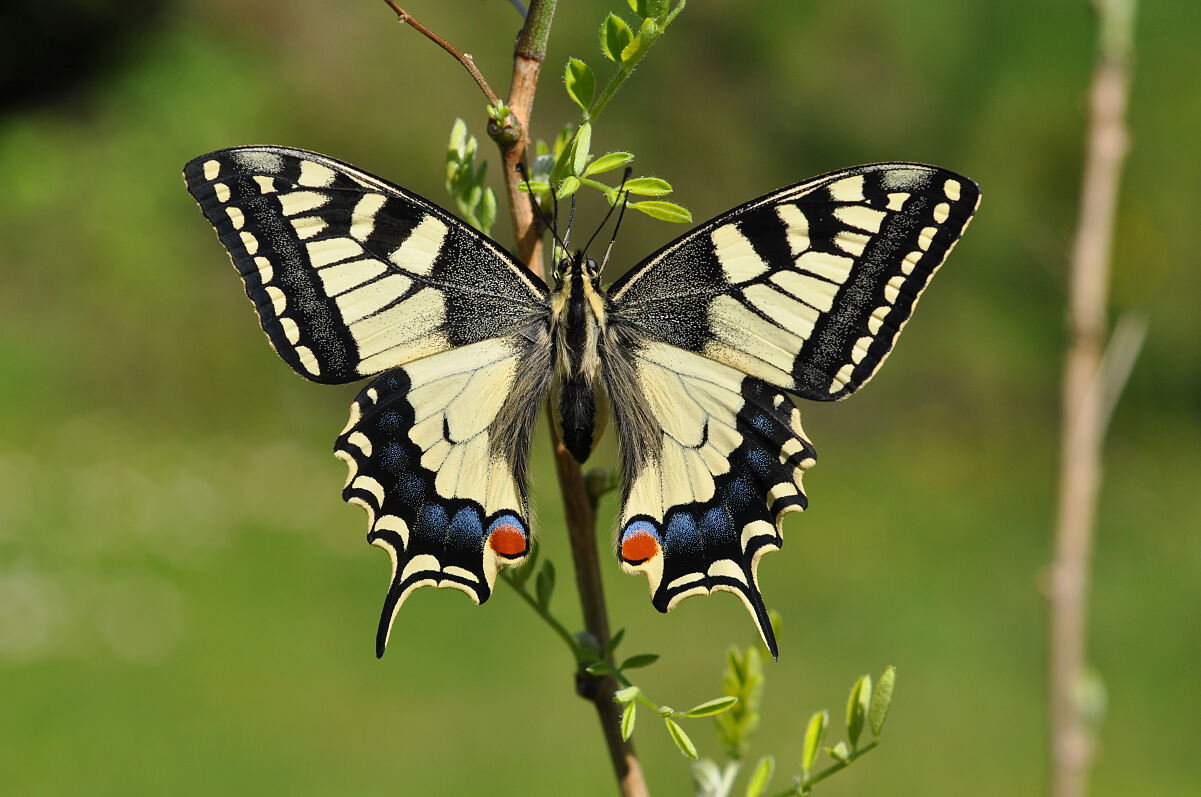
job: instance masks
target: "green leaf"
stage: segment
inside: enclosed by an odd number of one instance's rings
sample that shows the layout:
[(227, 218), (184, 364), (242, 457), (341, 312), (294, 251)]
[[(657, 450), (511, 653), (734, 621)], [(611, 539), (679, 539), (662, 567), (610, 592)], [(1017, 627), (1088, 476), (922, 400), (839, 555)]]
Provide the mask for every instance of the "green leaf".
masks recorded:
[(622, 50), (621, 59), (623, 69), (629, 70), (640, 60), (657, 38), (660, 32), (655, 20), (649, 18), (644, 20), (637, 35), (626, 48)]
[(872, 687), (870, 675), (863, 675), (855, 683), (852, 688), (848, 699), (846, 719), (849, 740), (852, 747), (856, 746), (865, 723), (867, 713), (870, 703)]
[(627, 23), (620, 17), (610, 13), (602, 25), (600, 33), (600, 42), (603, 53), (611, 60), (620, 64), (622, 53), (633, 39), (634, 35)]
[(676, 745), (685, 756), (691, 759), (696, 760), (698, 756), (695, 745), (679, 724), (669, 717), (665, 717), (664, 720), (668, 731)]
[(581, 657), (579, 662), (593, 662), (602, 658), (602, 654), (598, 639), (592, 632), (586, 630), (582, 630), (575, 633), (574, 637), (577, 651)]
[(466, 149), (467, 129), (465, 121), (461, 118), (457, 118), (453, 124), (448, 147), (448, 151), (458, 155), (462, 155)]
[(650, 15), (648, 9), (647, 11), (648, 0), (627, 0), (629, 6), (635, 13), (644, 18)]
[(774, 757), (769, 755), (760, 758), (749, 779), (745, 794), (749, 797), (759, 797), (769, 784), (774, 774), (775, 764)]
[(574, 124), (568, 123), (561, 129), (554, 142), (553, 154), (553, 166), (547, 174), (548, 182), (554, 183), (562, 179), (568, 170), (572, 153), (572, 144), (576, 130)]
[(539, 195), (550, 189), (547, 183), (535, 180), (531, 180), (527, 182), (523, 181), (518, 184), (518, 190), (525, 193)]
[[(729, 797), (731, 783), (727, 783), (727, 779), (723, 771), (714, 760), (707, 758), (693, 763), (691, 767), (696, 797)], [(736, 775), (737, 763), (732, 763), (729, 771), (731, 775)]]
[(615, 674), (614, 668), (606, 661), (595, 661), (584, 669), (587, 673), (598, 676), (603, 675)]
[(738, 697), (738, 702), (727, 711), (714, 717), (715, 730), (729, 758), (738, 759), (745, 757), (760, 721), (759, 709), (763, 694), (764, 680), (760, 655), (754, 646), (743, 651), (735, 647), (730, 647), (727, 653), (727, 666), (722, 678), (723, 690), (727, 696)]
[(546, 560), (538, 574), (536, 581), (536, 598), (539, 606), (544, 610), (548, 608), (555, 586), (555, 571), (552, 561)]
[(623, 741), (628, 741), (635, 728), (637, 703), (631, 700), (626, 706), (622, 714), (621, 723), (621, 732)]
[(686, 223), (692, 221), (692, 216), (687, 209), (673, 203), (656, 200), (647, 200), (628, 204), (630, 208), (637, 210), (647, 215), (660, 220), (677, 223)]
[(822, 710), (813, 714), (808, 723), (805, 736), (802, 759), (802, 768), (806, 776), (813, 766), (819, 753), (829, 719), (828, 711)]
[(507, 122), (511, 112), (511, 108), (506, 103), (499, 101), (494, 105), (488, 105), (487, 110), (489, 117), (499, 125), (503, 125)]
[(551, 176), (555, 163), (555, 159), (552, 154), (546, 153), (535, 158), (530, 173), (532, 179), (538, 181), (549, 184)]
[(610, 171), (630, 163), (634, 159), (634, 155), (628, 152), (611, 152), (597, 158), (588, 165), (584, 172), (584, 176), (588, 176)]
[(887, 716), (892, 698), (896, 677), (896, 668), (889, 665), (881, 675), (872, 695), (869, 712), (869, 722), (873, 737), (879, 738)]
[(692, 718), (710, 716), (726, 712), (739, 702), (737, 696), (726, 696), (708, 701), (693, 707), (685, 712), (685, 716)]
[(668, 0), (646, 0), (645, 5), (647, 11), (647, 15), (661, 23), (671, 9)]
[(572, 176), (568, 176), (560, 182), (556, 194), (559, 200), (565, 199), (575, 193), (579, 189), (581, 184), (579, 178)]
[(638, 654), (630, 657), (623, 662), (619, 669), (624, 670), (645, 667), (653, 663), (658, 660), (660, 654), (651, 654)]
[(619, 690), (614, 695), (615, 701), (619, 703), (627, 703), (635, 700), (641, 693), (639, 687), (633, 685)]
[(611, 638), (607, 646), (605, 647), (604, 654), (607, 657), (612, 655), (624, 637), (625, 631), (624, 627), (618, 630)]
[(826, 748), (826, 753), (836, 760), (844, 763), (850, 755), (845, 742), (841, 741), (832, 748)]
[(569, 95), (583, 111), (587, 112), (594, 98), (596, 82), (592, 71), (585, 62), (576, 58), (570, 58), (565, 68), (564, 80), (567, 91)]
[(727, 652), (728, 673), (731, 675), (734, 688), (736, 691), (747, 679), (747, 672), (740, 649), (732, 645)]
[(651, 196), (663, 196), (672, 192), (672, 186), (666, 181), (655, 177), (639, 177), (628, 180), (624, 185), (624, 190), (628, 191), (632, 194)]
[(572, 173), (576, 175), (582, 174), (588, 162), (592, 128), (590, 122), (584, 122), (577, 132), (573, 143), (572, 166)]
[(497, 201), (494, 191), (490, 188), (486, 188), (477, 207), (476, 218), (478, 222), (478, 227), (485, 235), (489, 232), (496, 219), (497, 211)]

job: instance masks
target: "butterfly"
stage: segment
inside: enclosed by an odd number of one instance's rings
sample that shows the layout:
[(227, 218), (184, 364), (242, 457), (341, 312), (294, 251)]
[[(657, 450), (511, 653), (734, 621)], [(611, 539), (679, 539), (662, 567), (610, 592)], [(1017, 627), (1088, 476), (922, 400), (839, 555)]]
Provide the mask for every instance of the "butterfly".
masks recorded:
[(528, 462), (533, 425), (548, 400), (561, 438), (577, 461), (588, 459), (610, 415), (618, 433), (622, 477), (616, 551), (623, 570), (647, 576), (653, 605), (664, 613), (689, 596), (729, 590), (746, 606), (773, 657), (778, 650), (756, 576), (761, 555), (780, 548), (783, 516), (808, 506), (801, 478), (816, 459), (792, 398), (840, 400), (864, 386), (886, 358), (930, 279), (954, 246), (977, 208), (981, 192), (973, 181), (944, 169), (911, 163), (881, 163), (832, 172), (749, 201), (691, 230), (603, 288), (598, 265), (579, 251), (561, 259), (548, 286), (495, 242), (428, 200), (336, 159), (296, 149), (268, 146), (220, 150), (194, 159), (184, 167), (186, 186), (230, 253), (271, 345), (292, 370), (317, 383), (338, 384), (372, 378), (355, 400), (334, 451), (350, 469), (342, 497), (367, 511), (370, 542), (390, 553), (392, 574), (377, 633), (377, 655), (383, 655), (397, 610), (417, 587), (458, 588), (479, 604), (489, 599), (499, 569), (521, 565), (531, 550)]

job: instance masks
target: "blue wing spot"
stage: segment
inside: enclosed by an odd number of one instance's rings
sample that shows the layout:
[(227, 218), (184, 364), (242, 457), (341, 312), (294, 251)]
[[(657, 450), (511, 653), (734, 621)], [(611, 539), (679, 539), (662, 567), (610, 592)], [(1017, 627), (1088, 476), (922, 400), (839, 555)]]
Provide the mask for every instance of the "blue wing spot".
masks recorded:
[(652, 523), (642, 520), (635, 520), (627, 525), (623, 532), (622, 537), (623, 541), (627, 537), (637, 533), (644, 533), (649, 534), (657, 540), (660, 536), (656, 528)]
[(762, 449), (756, 448), (746, 452), (746, 459), (748, 464), (758, 477), (765, 480), (772, 475), (773, 457), (768, 452)]
[(707, 538), (720, 540), (728, 538), (734, 532), (732, 520), (728, 511), (724, 506), (718, 506), (711, 509), (703, 515), (700, 524), (701, 533)]
[(419, 506), (424, 502), (425, 488), (422, 479), (413, 472), (409, 472), (401, 475), (396, 482), (397, 492), (402, 504), (409, 506)]
[(390, 442), (383, 447), (378, 456), (379, 463), (382, 469), (393, 475), (399, 475), (407, 471), (409, 466), (408, 459), (403, 446), (395, 442)]
[(441, 531), (446, 528), (449, 522), (448, 514), (442, 506), (435, 504), (428, 504), (422, 508), (418, 518), (417, 531), (420, 536), (431, 535), (441, 537)]
[(450, 523), (448, 530), (448, 541), (453, 541), (456, 547), (466, 550), (482, 550), (483, 534), (483, 529), (479, 512), (475, 508), (468, 506), (457, 511)]
[(671, 550), (683, 550), (700, 551), (703, 546), (699, 528), (696, 521), (689, 512), (674, 512), (666, 524), (665, 547)]
[(394, 437), (400, 436), (403, 432), (407, 431), (407, 427), (404, 423), (400, 413), (394, 410), (385, 410), (377, 415), (376, 422), (380, 429), (388, 435)]
[(756, 492), (745, 476), (741, 475), (725, 488), (724, 503), (734, 512), (741, 512), (751, 507), (756, 498)]
[(515, 526), (524, 533), (527, 532), (525, 525), (520, 518), (511, 513), (506, 513), (499, 516), (489, 524), (487, 534), (494, 532), (498, 527), (506, 525)]
[(751, 425), (762, 434), (766, 436), (773, 436), (776, 431), (775, 425), (770, 417), (763, 413), (755, 413), (750, 419)]

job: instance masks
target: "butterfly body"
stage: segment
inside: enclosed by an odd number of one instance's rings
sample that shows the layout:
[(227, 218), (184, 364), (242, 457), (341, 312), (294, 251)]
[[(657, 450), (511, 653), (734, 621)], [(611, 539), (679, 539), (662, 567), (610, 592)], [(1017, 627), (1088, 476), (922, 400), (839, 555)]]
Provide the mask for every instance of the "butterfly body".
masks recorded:
[(808, 505), (801, 478), (816, 459), (792, 397), (829, 401), (844, 398), (867, 382), (886, 358), (924, 288), (962, 233), (980, 200), (974, 182), (941, 168), (905, 163), (874, 164), (827, 174), (752, 200), (694, 229), (637, 265), (605, 292), (595, 263), (579, 253), (563, 260), (550, 287), (489, 239), (422, 197), (330, 157), (282, 147), (244, 147), (202, 155), (185, 166), (185, 182), (231, 255), (270, 342), (288, 365), (313, 382), (343, 383), (374, 377), (354, 402), (334, 451), (349, 467), (343, 498), (367, 510), (369, 541), (390, 553), (393, 574), (376, 638), (381, 656), (398, 608), (421, 585), (459, 589), (479, 604), (489, 598), (499, 568), (521, 565), (531, 548), (527, 479), (530, 439), (539, 410), (548, 401), (561, 437), (575, 459), (586, 460), (611, 415), (621, 451), (622, 504), (617, 523), (617, 555), (624, 570), (647, 576), (653, 605), (666, 612), (688, 596), (728, 590), (741, 598), (774, 656), (776, 646), (756, 576), (760, 557), (782, 546), (782, 517)]
[(581, 463), (586, 460), (598, 441), (605, 424), (607, 403), (601, 370), (601, 352), (607, 333), (607, 300), (600, 286), (597, 265), (580, 251), (560, 263), (559, 276), (550, 298), (550, 327), (555, 349), (555, 378), (551, 401), (560, 437), (575, 459)]

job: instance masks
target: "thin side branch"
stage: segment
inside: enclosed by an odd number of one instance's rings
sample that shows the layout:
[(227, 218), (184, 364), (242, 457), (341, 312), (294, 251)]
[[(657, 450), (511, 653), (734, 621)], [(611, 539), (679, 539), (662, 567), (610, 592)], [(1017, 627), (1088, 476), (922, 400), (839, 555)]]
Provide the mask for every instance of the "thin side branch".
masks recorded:
[(466, 68), (488, 99), (490, 105), (496, 106), (499, 100), (475, 64), (472, 56), (457, 49), (409, 14), (393, 0), (384, 0), (396, 13), (400, 23), (409, 25), (453, 56)]
[(1100, 369), (1102, 378), (1098, 384), (1098, 389), (1102, 390), (1103, 408), (1101, 419), (1102, 435), (1107, 432), (1113, 413), (1120, 397), (1124, 390), (1145, 340), (1148, 323), (1146, 317), (1133, 313), (1126, 313), (1118, 318), (1102, 359)]
[(1125, 120), (1129, 91), (1133, 0), (1096, 0), (1100, 29), (1099, 52), (1093, 74), (1079, 216), (1070, 266), (1069, 343), (1064, 369), (1059, 500), (1056, 525), (1056, 548), (1050, 583), (1049, 665), (1051, 772), (1052, 797), (1083, 797), (1094, 745), (1092, 732), (1078, 703), (1079, 688), (1087, 668), (1086, 641), (1089, 581), (1105, 429), (1114, 397), (1106, 396), (1103, 362), (1110, 255), (1121, 170), (1127, 150)]

